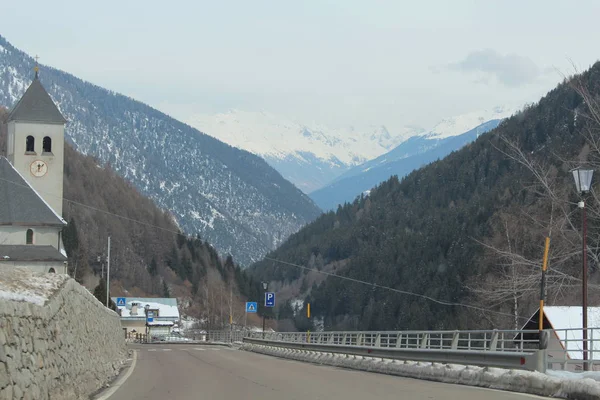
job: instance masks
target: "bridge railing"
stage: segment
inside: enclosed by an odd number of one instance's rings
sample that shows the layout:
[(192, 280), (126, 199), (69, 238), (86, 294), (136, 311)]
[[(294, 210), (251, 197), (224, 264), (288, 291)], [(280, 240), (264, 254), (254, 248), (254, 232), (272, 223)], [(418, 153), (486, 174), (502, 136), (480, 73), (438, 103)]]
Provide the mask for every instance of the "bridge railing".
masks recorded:
[(283, 342), (338, 345), (345, 346), (358, 346), (382, 348), (454, 350), (477, 351), (509, 351), (516, 352), (528, 349), (538, 349), (538, 330), (525, 331), (519, 330), (474, 330), (470, 331), (389, 331), (375, 332), (371, 331), (331, 332), (294, 332), (290, 333), (284, 332), (249, 332), (245, 337)]
[[(550, 343), (547, 351), (548, 365), (548, 369), (560, 370), (583, 371), (584, 356), (583, 341), (583, 329), (553, 329), (549, 331)], [(586, 349), (588, 370), (600, 371), (600, 328), (587, 328), (587, 351)]]
[(244, 336), (245, 331), (235, 330), (209, 331), (198, 330), (187, 330), (183, 334), (177, 333), (153, 333), (149, 334), (147, 339), (142, 335), (139, 336), (143, 338), (145, 343), (157, 343), (161, 342), (166, 343), (179, 343), (200, 342), (223, 343), (228, 343), (241, 342)]
[(600, 370), (600, 328), (590, 328), (588, 332), (587, 361), (583, 360), (583, 329), (545, 330), (542, 346), (540, 346), (540, 335), (538, 330), (481, 330), (459, 331), (405, 331), (293, 332), (247, 332), (243, 342), (292, 349), (380, 357), (418, 361), (442, 362), (534, 370), (559, 369), (575, 371), (583, 370), (586, 362), (589, 370)]

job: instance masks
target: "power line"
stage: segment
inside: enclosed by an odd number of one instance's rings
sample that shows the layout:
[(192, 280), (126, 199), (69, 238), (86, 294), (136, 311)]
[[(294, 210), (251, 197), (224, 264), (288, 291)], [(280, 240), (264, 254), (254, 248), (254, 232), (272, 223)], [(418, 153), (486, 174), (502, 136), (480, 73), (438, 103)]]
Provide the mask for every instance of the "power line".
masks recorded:
[[(353, 282), (370, 286), (375, 288), (387, 290), (406, 295), (422, 298), (440, 305), (462, 307), (509, 317), (514, 318), (515, 315), (485, 308), (462, 303), (456, 303), (439, 300), (429, 296), (417, 293), (406, 291), (375, 283), (353, 278), (315, 269), (292, 263), (283, 261), (265, 256), (265, 259), (282, 264), (299, 268), (304, 270), (313, 271), (325, 275)], [(517, 315), (518, 319), (529, 320), (529, 318)]]
[[(325, 275), (330, 276), (381, 289), (388, 290), (401, 294), (422, 298), (440, 305), (462, 307), (509, 317), (514, 318), (515, 315), (475, 306), (462, 303), (454, 303), (436, 299), (426, 295), (415, 293), (377, 284), (324, 271), (320, 271), (316, 269), (275, 259), (266, 256), (265, 259), (282, 264), (296, 267), (304, 270), (313, 271)], [(63, 200), (73, 204), (125, 220), (131, 222), (158, 229), (178, 235), (182, 232), (162, 227), (152, 224), (117, 214), (62, 197)], [(30, 187), (25, 185), (0, 177), (0, 180), (23, 187)], [(529, 320), (529, 318), (517, 315), (518, 319)], [(41, 192), (50, 196), (59, 197), (47, 192)]]
[(175, 234), (181, 234), (181, 232), (142, 221), (136, 219), (113, 213), (112, 212), (95, 207), (87, 205), (83, 203), (63, 197), (57, 196), (51, 193), (44, 191), (40, 191), (31, 187), (31, 186), (22, 184), (5, 178), (0, 178), (0, 180), (6, 182), (22, 187), (26, 188), (30, 188), (37, 192), (60, 199), (69, 203), (89, 209), (98, 212), (115, 217), (131, 222), (154, 228), (158, 229)]
[[(35, 189), (31, 186), (18, 183), (4, 178), (0, 178), (0, 180), (22, 187), (26, 188), (30, 188), (39, 194), (42, 193), (47, 196), (49, 196), (60, 199), (69, 203), (77, 205), (98, 212), (108, 215), (112, 216), (131, 222), (146, 226), (155, 228), (171, 233), (179, 235), (183, 233), (180, 231), (176, 231), (156, 225), (114, 213), (73, 200), (71, 200), (65, 197), (58, 196), (46, 191), (42, 191)], [(241, 228), (249, 234), (254, 237), (248, 228), (243, 225), (240, 225)], [(262, 245), (265, 250), (270, 250), (264, 243), (259, 242), (258, 244)], [(158, 210), (162, 210), (161, 208), (157, 206)]]

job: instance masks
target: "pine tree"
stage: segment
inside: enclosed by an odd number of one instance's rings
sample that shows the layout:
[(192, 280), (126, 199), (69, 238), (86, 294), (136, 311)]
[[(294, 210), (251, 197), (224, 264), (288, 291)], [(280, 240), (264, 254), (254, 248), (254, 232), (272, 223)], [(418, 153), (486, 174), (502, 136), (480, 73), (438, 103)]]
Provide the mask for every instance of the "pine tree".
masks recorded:
[(148, 267), (148, 271), (150, 275), (154, 277), (156, 276), (158, 272), (158, 268), (157, 263), (155, 258), (153, 257), (149, 266)]
[[(106, 294), (107, 290), (106, 285), (106, 281), (102, 278), (99, 283), (94, 290), (93, 294), (102, 304), (106, 305)], [(117, 308), (109, 293), (109, 308), (117, 312)]]
[(170, 290), (168, 286), (168, 285), (164, 279), (163, 281), (163, 297), (167, 298), (171, 297)]
[(63, 230), (62, 234), (62, 238), (65, 249), (67, 253), (70, 257), (74, 255), (77, 251), (79, 247), (79, 239), (75, 221), (72, 216), (67, 226)]

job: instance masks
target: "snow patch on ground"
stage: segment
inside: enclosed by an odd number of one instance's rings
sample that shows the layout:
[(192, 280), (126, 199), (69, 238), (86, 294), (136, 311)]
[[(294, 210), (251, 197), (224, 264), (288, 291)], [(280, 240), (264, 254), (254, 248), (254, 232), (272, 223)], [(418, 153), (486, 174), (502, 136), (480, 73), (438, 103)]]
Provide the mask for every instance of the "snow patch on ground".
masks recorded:
[(302, 299), (292, 299), (290, 302), (291, 306), (293, 310), (294, 316), (296, 316), (297, 312), (303, 308), (304, 306), (304, 300)]
[(38, 305), (43, 306), (48, 300), (69, 278), (67, 275), (41, 273), (43, 274), (34, 273), (28, 270), (18, 268), (11, 270), (0, 270), (0, 300), (26, 302)]
[(201, 321), (201, 320), (198, 319), (190, 316), (185, 315), (187, 316), (182, 316), (180, 320), (180, 324), (181, 328), (184, 332), (188, 330), (195, 329), (200, 325)]
[(313, 351), (289, 349), (245, 343), (240, 347), (244, 350), (279, 357), (301, 361), (365, 371), (441, 382), (459, 384), (552, 397), (580, 399), (600, 399), (600, 383), (587, 376), (582, 376), (577, 379), (573, 379), (562, 372), (558, 375), (554, 371), (548, 374), (537, 372), (461, 365), (405, 361), (327, 353)]

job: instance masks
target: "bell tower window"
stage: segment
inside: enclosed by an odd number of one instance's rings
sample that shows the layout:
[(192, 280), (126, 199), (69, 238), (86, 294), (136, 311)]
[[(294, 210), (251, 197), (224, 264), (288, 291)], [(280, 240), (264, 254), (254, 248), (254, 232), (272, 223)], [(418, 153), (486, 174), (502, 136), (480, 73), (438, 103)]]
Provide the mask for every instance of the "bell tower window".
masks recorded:
[(43, 152), (46, 153), (51, 153), (52, 149), (52, 141), (50, 137), (47, 136), (43, 138)]
[(33, 244), (33, 231), (32, 229), (28, 229), (26, 232), (26, 244)]
[(35, 150), (34, 151), (35, 140), (33, 136), (29, 135), (26, 139), (26, 152), (34, 152)]

